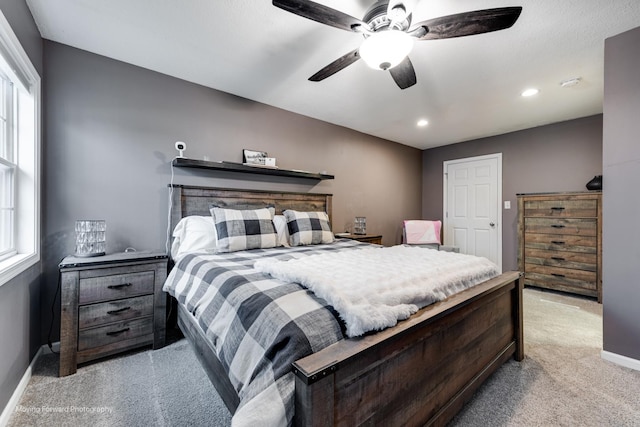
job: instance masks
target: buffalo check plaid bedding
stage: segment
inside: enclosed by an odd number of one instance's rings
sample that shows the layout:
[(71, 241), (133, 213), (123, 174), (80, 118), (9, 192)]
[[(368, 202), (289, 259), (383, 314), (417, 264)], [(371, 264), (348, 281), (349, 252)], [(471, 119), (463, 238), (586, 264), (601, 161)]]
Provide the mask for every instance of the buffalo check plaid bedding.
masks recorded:
[(292, 423), (294, 408), (294, 375), (290, 367), (293, 362), (338, 341), (343, 338), (344, 327), (332, 307), (299, 284), (282, 282), (255, 270), (253, 265), (256, 260), (265, 257), (275, 257), (284, 260), (334, 251), (353, 250), (371, 246), (353, 240), (339, 239), (331, 244), (285, 248), (258, 249), (222, 254), (188, 254), (178, 259), (164, 286), (164, 290), (176, 298), (194, 317), (215, 350), (240, 398), (240, 404), (233, 418), (233, 426), (288, 425)]
[(324, 212), (300, 212), (292, 210), (285, 210), (283, 213), (286, 219), (288, 229), (290, 236), (290, 242), (291, 246), (323, 244), (334, 242), (334, 236), (331, 230), (328, 215)]
[(242, 250), (262, 248), (270, 248), (278, 246), (276, 230), (272, 221), (275, 209), (273, 208), (266, 208), (251, 210), (244, 210), (226, 209), (215, 207), (211, 207), (211, 213), (214, 219), (217, 235), (217, 252), (232, 252)]

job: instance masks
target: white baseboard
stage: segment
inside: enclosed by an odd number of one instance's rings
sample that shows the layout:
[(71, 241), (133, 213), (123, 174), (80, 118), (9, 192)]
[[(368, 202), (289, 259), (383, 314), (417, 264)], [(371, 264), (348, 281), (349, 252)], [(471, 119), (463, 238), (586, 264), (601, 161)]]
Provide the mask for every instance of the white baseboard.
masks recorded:
[[(48, 345), (43, 345), (38, 351), (27, 368), (22, 378), (4, 409), (0, 415), (0, 427), (6, 427), (21, 398), (24, 393), (32, 375), (33, 369), (40, 356), (44, 354), (50, 354), (51, 352)], [(52, 346), (55, 351), (59, 352), (60, 342), (55, 342)]]
[(640, 371), (640, 360), (633, 359), (625, 356), (603, 350), (601, 353), (601, 358), (603, 359), (622, 366), (639, 371)]

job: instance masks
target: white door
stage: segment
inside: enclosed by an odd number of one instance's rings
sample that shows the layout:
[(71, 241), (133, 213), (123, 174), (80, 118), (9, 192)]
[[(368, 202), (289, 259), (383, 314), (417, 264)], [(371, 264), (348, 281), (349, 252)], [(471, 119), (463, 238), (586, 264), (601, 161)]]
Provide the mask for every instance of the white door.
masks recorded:
[(485, 257), (494, 262), (502, 269), (502, 236), (501, 211), (502, 153), (444, 162), (444, 210), (443, 214), (444, 222), (444, 244), (459, 247), (461, 253)]

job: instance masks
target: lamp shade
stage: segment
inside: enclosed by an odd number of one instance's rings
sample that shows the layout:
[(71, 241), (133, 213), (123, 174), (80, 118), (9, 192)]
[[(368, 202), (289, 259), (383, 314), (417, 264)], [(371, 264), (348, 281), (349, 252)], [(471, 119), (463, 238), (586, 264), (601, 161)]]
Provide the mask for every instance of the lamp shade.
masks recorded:
[(106, 220), (77, 220), (75, 225), (76, 235), (76, 249), (75, 256), (82, 257), (89, 257), (105, 255), (106, 239)]
[(374, 33), (363, 42), (359, 50), (359, 54), (369, 67), (380, 70), (386, 70), (394, 67), (404, 60), (404, 59), (410, 52), (413, 46), (413, 38), (403, 31), (393, 30), (387, 30)]

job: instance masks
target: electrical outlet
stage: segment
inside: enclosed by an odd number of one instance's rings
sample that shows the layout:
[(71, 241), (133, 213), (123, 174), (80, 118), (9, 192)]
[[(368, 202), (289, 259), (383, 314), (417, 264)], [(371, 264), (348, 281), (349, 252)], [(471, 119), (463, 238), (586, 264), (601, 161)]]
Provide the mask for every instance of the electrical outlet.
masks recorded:
[(510, 209), (511, 208), (510, 201), (504, 201), (504, 207), (505, 211), (506, 209)]

